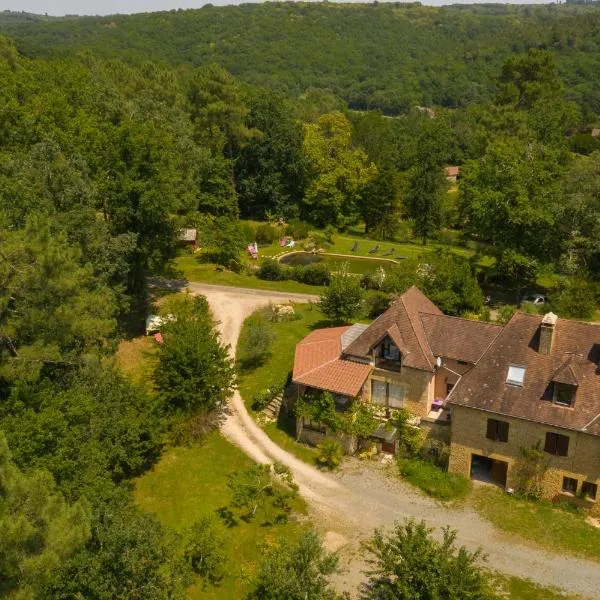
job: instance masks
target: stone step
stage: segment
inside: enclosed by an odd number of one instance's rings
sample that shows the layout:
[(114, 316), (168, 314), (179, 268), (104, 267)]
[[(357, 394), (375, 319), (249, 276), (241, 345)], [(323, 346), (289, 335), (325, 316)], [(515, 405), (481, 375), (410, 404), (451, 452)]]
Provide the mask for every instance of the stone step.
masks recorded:
[(283, 396), (279, 395), (271, 400), (267, 406), (263, 409), (263, 413), (269, 417), (275, 419), (278, 417), (282, 404), (283, 400)]

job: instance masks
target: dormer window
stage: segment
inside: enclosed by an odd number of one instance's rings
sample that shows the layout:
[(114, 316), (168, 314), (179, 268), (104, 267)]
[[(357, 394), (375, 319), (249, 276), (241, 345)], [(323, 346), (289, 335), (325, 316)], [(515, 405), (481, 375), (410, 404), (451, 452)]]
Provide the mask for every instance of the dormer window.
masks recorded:
[(384, 360), (400, 361), (400, 352), (398, 348), (388, 336), (382, 341), (381, 348), (381, 358), (386, 359)]
[(524, 383), (526, 368), (522, 366), (513, 365), (509, 365), (506, 380), (506, 384), (522, 387)]
[(556, 404), (569, 407), (573, 405), (575, 397), (576, 390), (576, 386), (571, 385), (563, 383), (554, 382), (553, 387), (553, 400)]

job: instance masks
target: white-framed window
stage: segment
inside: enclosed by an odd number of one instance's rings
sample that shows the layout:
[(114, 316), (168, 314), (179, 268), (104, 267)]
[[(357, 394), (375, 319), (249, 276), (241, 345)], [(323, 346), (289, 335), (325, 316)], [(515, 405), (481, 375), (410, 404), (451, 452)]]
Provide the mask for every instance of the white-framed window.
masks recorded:
[(392, 408), (402, 408), (404, 404), (405, 389), (402, 385), (395, 383), (386, 383), (386, 382), (373, 379), (371, 382), (371, 399), (373, 403)]
[(523, 386), (526, 372), (526, 367), (515, 365), (509, 365), (506, 379), (506, 383), (517, 386)]

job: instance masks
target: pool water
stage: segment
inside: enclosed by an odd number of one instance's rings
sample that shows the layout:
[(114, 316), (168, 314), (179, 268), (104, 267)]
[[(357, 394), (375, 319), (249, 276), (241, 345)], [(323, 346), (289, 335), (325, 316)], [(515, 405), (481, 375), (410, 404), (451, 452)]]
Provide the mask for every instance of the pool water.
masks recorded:
[(360, 274), (370, 273), (375, 271), (378, 267), (383, 266), (387, 271), (395, 265), (393, 261), (382, 259), (373, 259), (357, 257), (343, 257), (324, 254), (314, 254), (307, 252), (297, 252), (282, 257), (280, 263), (291, 266), (305, 265), (323, 262), (333, 271), (339, 270), (342, 264), (347, 264), (350, 272)]

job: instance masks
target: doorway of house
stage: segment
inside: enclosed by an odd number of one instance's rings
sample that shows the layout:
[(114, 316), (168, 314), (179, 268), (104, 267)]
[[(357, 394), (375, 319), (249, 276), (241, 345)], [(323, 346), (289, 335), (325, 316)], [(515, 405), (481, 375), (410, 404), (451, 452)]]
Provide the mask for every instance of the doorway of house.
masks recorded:
[(508, 466), (508, 462), (493, 459), (480, 455), (472, 454), (470, 475), (471, 479), (490, 483), (504, 487), (506, 486)]

